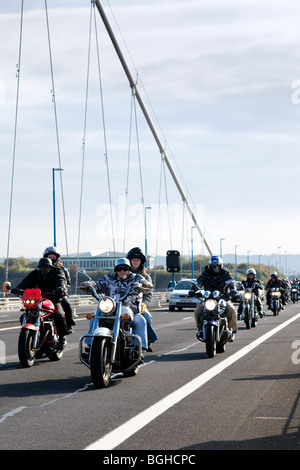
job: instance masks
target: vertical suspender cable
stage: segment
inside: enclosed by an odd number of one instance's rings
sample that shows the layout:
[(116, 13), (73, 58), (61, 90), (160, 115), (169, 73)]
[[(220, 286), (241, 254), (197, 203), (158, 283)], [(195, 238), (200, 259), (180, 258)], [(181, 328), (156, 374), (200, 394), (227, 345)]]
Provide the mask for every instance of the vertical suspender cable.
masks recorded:
[[(89, 31), (88, 54), (87, 72), (86, 83), (86, 96), (85, 100), (84, 123), (84, 130), (82, 144), (82, 157), (81, 178), (80, 201), (79, 214), (78, 229), (77, 252), (77, 265), (79, 268), (79, 254), (80, 244), (81, 222), (82, 207), (83, 191), (84, 172), (85, 160), (85, 143), (86, 135), (87, 113), (88, 96), (89, 86), (89, 78), (90, 60), (91, 38), (91, 33), (92, 11), (92, 6), (91, 4), (90, 16)], [(76, 282), (75, 291), (77, 294), (78, 278), (78, 269), (76, 272)]]
[(110, 212), (111, 220), (112, 233), (113, 247), (114, 257), (115, 255), (115, 241), (114, 226), (113, 215), (112, 204), (111, 189), (108, 156), (107, 143), (106, 132), (104, 112), (104, 104), (102, 88), (101, 71), (100, 62), (100, 58), (98, 42), (97, 25), (96, 21), (95, 6), (94, 2), (92, 2), (94, 14), (94, 19), (95, 33), (96, 43), (97, 55), (98, 69), (99, 81), (101, 101), (102, 118), (103, 128), (104, 139), (105, 151), (105, 161), (107, 172), (108, 189), (109, 197)]
[(131, 150), (131, 142), (132, 124), (132, 120), (133, 108), (134, 96), (132, 92), (130, 111), (130, 115), (129, 136), (128, 154), (127, 161), (127, 175), (126, 179), (125, 198), (125, 206), (124, 225), (123, 246), (123, 253), (125, 253), (125, 243), (126, 239), (127, 223), (127, 214), (128, 204), (129, 182), (129, 170), (130, 166)]
[[(48, 38), (49, 53), (50, 61), (51, 74), (52, 88), (52, 93), (54, 108), (56, 134), (56, 136), (59, 164), (59, 168), (62, 168), (61, 163), (60, 145), (59, 141), (58, 128), (58, 124), (56, 104), (55, 94), (54, 81), (53, 65), (51, 49), (50, 33), (48, 15), (47, 0), (45, 0), (45, 6), (46, 18)], [(62, 178), (62, 173), (60, 170), (60, 181), (62, 200), (63, 215), (65, 236), (66, 249), (67, 259), (68, 257), (68, 246), (67, 237), (66, 220), (65, 211), (64, 198)]]
[(148, 124), (154, 138), (163, 157), (180, 194), (183, 201), (185, 201), (186, 205), (194, 224), (196, 227), (199, 233), (203, 238), (204, 244), (210, 255), (212, 255), (212, 252), (203, 234), (192, 209), (186, 196), (169, 160), (169, 159), (163, 147), (150, 116), (145, 106), (138, 89), (134, 82), (133, 78), (126, 63), (120, 48), (118, 44), (100, 1), (101, 0), (94, 0), (100, 15), (108, 33), (127, 77), (131, 87), (134, 91), (141, 109)]
[(9, 256), (10, 240), (11, 226), (12, 208), (13, 198), (14, 176), (15, 163), (16, 147), (17, 125), (18, 115), (19, 91), (20, 78), (21, 58), (22, 37), (23, 27), (23, 6), (24, 2), (22, 0), (21, 7), (21, 17), (20, 30), (19, 51), (19, 55), (17, 69), (17, 96), (16, 100), (15, 121), (14, 133), (13, 154), (13, 158), (11, 178), (11, 189), (10, 200), (9, 219), (8, 232), (7, 251), (6, 268), (5, 281), (9, 280), (8, 279), (8, 264)]

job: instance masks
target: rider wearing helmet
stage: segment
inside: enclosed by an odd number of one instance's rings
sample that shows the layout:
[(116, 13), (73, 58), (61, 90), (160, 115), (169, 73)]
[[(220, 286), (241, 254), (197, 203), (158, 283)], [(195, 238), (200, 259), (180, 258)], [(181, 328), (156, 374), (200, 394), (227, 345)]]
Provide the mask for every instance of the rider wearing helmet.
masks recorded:
[[(145, 268), (146, 258), (142, 250), (138, 247), (133, 247), (127, 254), (127, 258), (130, 262), (132, 272), (142, 275), (146, 280), (152, 284), (152, 280), (150, 275), (148, 274), (148, 270)], [(145, 307), (143, 314), (147, 322), (148, 343), (148, 351), (152, 353), (151, 343), (154, 343), (158, 338), (152, 326), (152, 316), (148, 309), (148, 308), (153, 294), (151, 290), (149, 293), (143, 293), (142, 303)]]
[(282, 294), (282, 305), (286, 305), (287, 301), (286, 294), (285, 289), (286, 291), (286, 286), (284, 282), (278, 277), (278, 275), (277, 271), (272, 271), (274, 272), (271, 272), (270, 280), (268, 282), (266, 286), (266, 293), (267, 291), (266, 300), (268, 307), (268, 309), (271, 309), (271, 298), (270, 294), (272, 288), (279, 288)]
[(60, 261), (61, 256), (60, 251), (56, 246), (50, 246), (44, 249), (43, 256), (46, 259), (51, 259), (54, 266), (55, 266), (61, 269), (66, 279), (66, 291), (64, 296), (61, 302), (63, 309), (65, 313), (68, 330), (69, 334), (73, 333), (73, 326), (75, 326), (75, 323), (73, 319), (73, 313), (72, 308), (68, 299), (68, 291), (70, 287), (71, 281), (69, 272), (63, 265)]
[[(142, 283), (147, 280), (139, 274), (132, 273), (130, 262), (127, 258), (118, 258), (115, 263), (114, 271), (105, 275), (96, 281), (91, 281), (92, 284), (95, 288), (97, 292), (117, 299), (123, 296), (130, 285), (136, 283)], [(131, 293), (127, 296), (123, 304), (130, 307), (134, 314), (134, 318), (131, 325), (136, 335), (140, 336), (143, 350), (147, 350), (148, 344), (146, 320), (141, 313), (142, 293), (140, 292), (135, 292), (133, 288)], [(89, 333), (92, 333), (97, 326), (92, 318), (90, 324)], [(91, 342), (91, 338), (86, 338), (85, 343), (89, 346)], [(89, 280), (80, 284), (83, 286), (90, 282)]]
[[(257, 288), (256, 286), (253, 292), (254, 292), (257, 310), (257, 311), (259, 315), (261, 319), (264, 315), (262, 303), (260, 297), (261, 294), (263, 290), (263, 287), (260, 280), (256, 279), (256, 270), (253, 268), (249, 268), (246, 273), (247, 279), (242, 281), (242, 286), (245, 288), (252, 288), (253, 284), (257, 284)], [(239, 305), (238, 310), (238, 315), (242, 315), (242, 307), (243, 303), (242, 301)]]
[(55, 307), (55, 319), (58, 331), (59, 339), (59, 347), (63, 350), (65, 343), (65, 337), (68, 333), (67, 327), (61, 304), (61, 297), (66, 288), (66, 282), (65, 277), (61, 269), (52, 265), (51, 259), (41, 258), (36, 269), (32, 271), (19, 283), (15, 289), (11, 289), (13, 294), (15, 290), (24, 290), (28, 288), (39, 288), (42, 294), (51, 293), (51, 299)]
[[(226, 281), (232, 281), (232, 284), (229, 284), (230, 290), (234, 289), (233, 278), (229, 270), (224, 267), (222, 258), (218, 256), (212, 256), (209, 260), (203, 271), (196, 281), (200, 289), (212, 291), (219, 290), (222, 294), (226, 286)], [(223, 294), (223, 297), (227, 302), (226, 312), (229, 326), (233, 330), (234, 334), (237, 330), (237, 313), (230, 299), (230, 295)], [(196, 308), (194, 312), (197, 329), (197, 338), (201, 337), (203, 333), (202, 329), (203, 327), (203, 311), (201, 303)]]

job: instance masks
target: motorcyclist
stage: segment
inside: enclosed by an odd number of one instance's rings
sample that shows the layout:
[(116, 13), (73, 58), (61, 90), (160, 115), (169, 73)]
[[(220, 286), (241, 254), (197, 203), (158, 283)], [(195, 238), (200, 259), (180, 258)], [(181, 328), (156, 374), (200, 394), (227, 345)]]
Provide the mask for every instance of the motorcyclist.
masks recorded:
[[(146, 258), (140, 247), (135, 247), (128, 251), (126, 258), (130, 260), (131, 268), (132, 272), (142, 275), (146, 280), (152, 284), (152, 280), (150, 275), (145, 267)], [(151, 344), (155, 342), (158, 338), (153, 328), (152, 323), (152, 316), (148, 309), (153, 293), (152, 291), (143, 294), (142, 303), (143, 305), (144, 303), (143, 314), (147, 322), (148, 346), (148, 351), (152, 352)]]
[[(243, 280), (241, 284), (242, 284), (243, 288), (252, 288), (253, 284), (257, 284), (253, 292), (255, 296), (255, 301), (258, 314), (262, 319), (263, 315), (264, 315), (262, 303), (260, 297), (261, 294), (263, 290), (263, 287), (261, 283), (257, 278), (256, 280), (256, 270), (253, 268), (251, 268), (247, 270), (246, 275), (247, 276), (246, 280)], [(240, 302), (238, 309), (238, 315), (239, 317), (242, 313), (243, 302)]]
[[(114, 272), (105, 275), (96, 281), (86, 281), (81, 283), (81, 287), (87, 286), (91, 283), (97, 292), (117, 299), (123, 296), (130, 285), (136, 283), (142, 283), (146, 281), (144, 277), (139, 274), (131, 273), (131, 266), (129, 260), (125, 258), (118, 258), (115, 263)], [(133, 290), (127, 297), (124, 302), (124, 304), (131, 308), (134, 314), (134, 318), (131, 324), (133, 331), (140, 337), (142, 345), (142, 350), (146, 351), (148, 347), (147, 327), (147, 323), (144, 317), (141, 313), (142, 296), (142, 292), (138, 292)], [(93, 333), (97, 326), (97, 319), (92, 319), (90, 323), (89, 334)], [(91, 342), (91, 338), (87, 337), (84, 342), (90, 347)]]
[[(237, 313), (230, 299), (230, 294), (223, 294), (226, 285), (226, 281), (234, 281), (230, 271), (224, 267), (222, 258), (218, 256), (212, 256), (209, 260), (207, 265), (202, 272), (196, 281), (199, 288), (213, 292), (215, 290), (219, 290), (227, 304), (226, 312), (229, 326), (235, 334), (237, 330)], [(201, 303), (195, 309), (194, 313), (197, 329), (197, 333), (196, 335), (198, 339), (202, 337), (203, 333), (203, 309)], [(234, 289), (234, 283), (228, 284), (231, 291)], [(196, 286), (195, 286), (190, 290), (196, 290)]]
[(282, 305), (286, 305), (285, 289), (286, 287), (285, 285), (279, 277), (277, 271), (273, 271), (272, 273), (271, 271), (270, 279), (266, 285), (265, 289), (267, 294), (266, 295), (266, 301), (269, 311), (271, 308), (271, 292), (272, 288), (279, 288), (282, 294)]
[(291, 285), (290, 289), (293, 290), (291, 289), (296, 289), (296, 298), (298, 301), (299, 291), (299, 283), (297, 278), (294, 278), (291, 283)]
[(40, 288), (42, 295), (48, 294), (55, 306), (55, 321), (57, 326), (59, 338), (59, 349), (63, 349), (66, 343), (65, 337), (68, 333), (65, 317), (61, 304), (61, 299), (63, 294), (66, 289), (66, 282), (65, 277), (61, 269), (53, 265), (51, 259), (47, 258), (41, 258), (36, 269), (32, 271), (18, 284), (16, 288), (10, 291), (14, 294), (19, 293), (19, 290), (24, 290), (28, 288)]
[(66, 321), (69, 334), (73, 333), (73, 326), (75, 326), (75, 323), (73, 319), (73, 313), (72, 308), (68, 299), (68, 295), (70, 287), (71, 281), (70, 275), (68, 269), (64, 267), (64, 266), (60, 260), (61, 255), (60, 254), (60, 250), (56, 247), (50, 246), (45, 249), (43, 253), (43, 257), (51, 259), (53, 266), (59, 267), (63, 272), (65, 276), (67, 289), (65, 294), (61, 301), (62, 307), (65, 313)]

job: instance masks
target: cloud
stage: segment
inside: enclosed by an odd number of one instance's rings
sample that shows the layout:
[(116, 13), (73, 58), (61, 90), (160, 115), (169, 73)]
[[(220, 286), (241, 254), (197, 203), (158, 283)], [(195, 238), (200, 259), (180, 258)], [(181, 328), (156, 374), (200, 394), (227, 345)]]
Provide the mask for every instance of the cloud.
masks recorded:
[[(174, 167), (194, 204), (204, 204), (206, 233), (215, 252), (225, 231), (229, 252), (237, 244), (253, 252), (274, 251), (279, 244), (290, 252), (297, 252), (297, 220), (286, 209), (292, 207), (298, 212), (296, 191), (298, 179), (299, 118), (300, 106), (291, 100), (297, 90), (291, 86), (295, 80), (300, 80), (299, 57), (299, 26), (300, 6), (294, 1), (220, 1), (124, 1), (110, 1), (111, 7), (104, 6), (133, 76), (138, 79), (138, 86)], [(36, 256), (52, 238), (52, 192), (51, 169), (58, 166), (57, 146), (45, 14), (39, 1), (26, 2), (23, 33), (19, 111), (17, 137), (11, 253)], [(88, 51), (89, 9), (84, 1), (72, 2), (48, 1), (60, 146), (61, 152), (70, 251), (75, 252), (77, 247), (78, 217), (82, 162)], [(97, 16), (109, 167), (114, 208), (118, 208), (118, 199), (125, 193), (129, 147), (131, 93), (123, 70), (100, 20)], [(0, 70), (0, 141), (2, 150), (0, 160), (3, 175), (0, 193), (4, 208), (1, 215), (1, 246), (0, 255), (4, 255), (6, 247), (16, 94), (16, 69), (20, 23), (19, 2), (13, 1), (0, 7), (0, 63), (5, 65)], [(92, 43), (88, 97), (82, 225), (82, 252), (98, 246), (97, 206), (108, 201), (107, 172), (94, 33)], [(158, 203), (161, 165), (159, 151), (138, 107), (137, 113), (145, 205)], [(141, 190), (134, 120), (132, 126), (130, 185), (130, 205), (141, 200)], [(171, 178), (167, 173), (169, 203), (180, 203), (180, 197)], [(60, 245), (64, 244), (63, 223), (57, 188)], [(274, 247), (270, 246), (269, 229), (274, 227), (279, 214), (279, 226), (274, 241)], [(287, 228), (289, 223), (293, 224), (294, 231)], [(37, 223), (38, 230), (31, 232)]]

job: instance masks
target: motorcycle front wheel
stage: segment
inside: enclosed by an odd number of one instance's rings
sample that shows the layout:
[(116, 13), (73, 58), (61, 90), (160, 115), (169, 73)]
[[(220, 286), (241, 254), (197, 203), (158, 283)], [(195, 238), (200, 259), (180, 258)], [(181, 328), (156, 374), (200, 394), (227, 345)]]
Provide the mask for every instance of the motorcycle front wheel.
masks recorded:
[(108, 338), (99, 337), (95, 337), (92, 342), (90, 364), (91, 372), (91, 376), (93, 383), (96, 388), (104, 388), (108, 386), (110, 380), (112, 369), (112, 365), (110, 362), (110, 348), (111, 340)]
[(34, 365), (35, 361), (35, 352), (33, 349), (33, 341), (35, 333), (34, 331), (25, 329), (22, 329), (20, 333), (18, 344), (18, 352), (19, 360), (21, 364), (24, 368), (28, 368)]
[(247, 329), (250, 329), (251, 327), (251, 315), (249, 305), (246, 305), (244, 309), (244, 321)]
[(213, 325), (207, 325), (206, 330), (206, 337), (205, 342), (206, 340), (206, 351), (208, 358), (212, 358), (215, 356), (216, 352), (216, 333), (215, 329)]

